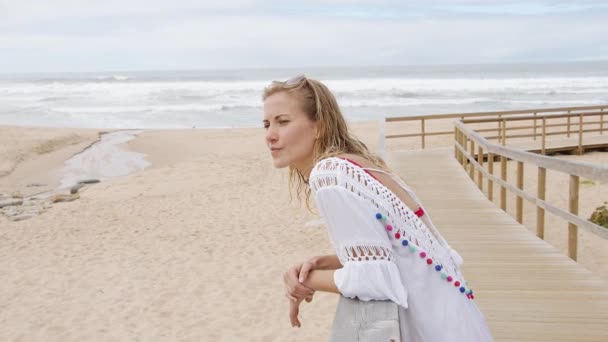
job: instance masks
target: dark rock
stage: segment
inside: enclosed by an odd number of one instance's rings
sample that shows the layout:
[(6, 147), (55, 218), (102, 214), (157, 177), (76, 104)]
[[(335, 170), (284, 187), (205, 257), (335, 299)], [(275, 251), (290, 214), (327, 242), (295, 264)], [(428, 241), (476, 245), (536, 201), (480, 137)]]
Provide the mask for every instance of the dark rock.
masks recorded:
[(101, 180), (94, 179), (90, 179), (88, 180), (82, 180), (77, 183), (80, 184), (93, 184), (101, 182), (99, 181)]

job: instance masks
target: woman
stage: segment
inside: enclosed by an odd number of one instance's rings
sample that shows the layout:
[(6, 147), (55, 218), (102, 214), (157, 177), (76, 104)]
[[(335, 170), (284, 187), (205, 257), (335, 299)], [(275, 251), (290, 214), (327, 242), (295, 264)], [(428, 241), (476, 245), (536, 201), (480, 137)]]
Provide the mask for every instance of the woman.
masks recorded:
[(467, 286), (460, 270), (462, 260), (437, 231), (412, 191), (391, 173), (384, 161), (370, 152), (364, 144), (351, 135), (334, 97), (325, 85), (315, 80), (300, 76), (284, 82), (274, 82), (264, 90), (264, 126), (267, 131), (265, 139), (276, 168), (289, 167), (290, 188), (296, 190), (299, 198), (305, 198), (308, 209), (311, 192), (313, 194), (319, 211), (326, 224), (336, 255), (318, 256), (291, 268), (284, 276), (287, 295), (290, 301), (290, 318), (293, 326), (301, 326), (297, 317), (299, 305), (303, 300), (311, 301), (314, 291), (332, 292), (361, 301), (390, 301), (398, 305), (398, 322), (401, 341), (491, 341), (492, 337), (482, 314), (474, 303), (474, 294)]

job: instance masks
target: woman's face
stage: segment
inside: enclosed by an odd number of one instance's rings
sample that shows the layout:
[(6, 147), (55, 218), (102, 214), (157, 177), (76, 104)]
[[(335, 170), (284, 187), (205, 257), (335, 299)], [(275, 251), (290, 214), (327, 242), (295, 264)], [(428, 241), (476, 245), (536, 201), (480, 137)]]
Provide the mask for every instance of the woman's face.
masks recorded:
[(298, 100), (295, 96), (285, 91), (281, 91), (266, 98), (264, 102), (264, 117), (263, 122), (267, 132), (265, 138), (272, 157), (275, 168), (283, 168), (291, 165), (302, 171), (311, 166), (312, 162), (313, 149), (316, 133), (317, 135), (316, 123), (310, 120), (302, 109)]

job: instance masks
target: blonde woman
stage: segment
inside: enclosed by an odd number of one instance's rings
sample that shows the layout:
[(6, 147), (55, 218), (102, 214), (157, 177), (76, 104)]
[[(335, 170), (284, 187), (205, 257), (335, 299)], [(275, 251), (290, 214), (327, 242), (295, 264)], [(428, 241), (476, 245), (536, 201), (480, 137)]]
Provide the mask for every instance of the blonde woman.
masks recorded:
[[(331, 292), (342, 295), (340, 299), (373, 306), (395, 303), (397, 331), (389, 332), (390, 338), (399, 341), (492, 341), (484, 316), (474, 302), (475, 295), (465, 281), (460, 269), (462, 259), (449, 245), (432, 223), (414, 193), (396, 176), (392, 173), (384, 161), (369, 151), (365, 145), (350, 134), (334, 96), (321, 82), (300, 75), (285, 82), (274, 82), (266, 88), (263, 96), (265, 137), (275, 168), (289, 168), (290, 186), (310, 209), (309, 202), (312, 193), (319, 212), (325, 223), (336, 254), (314, 257), (289, 269), (284, 275), (286, 294), (290, 302), (290, 319), (293, 326), (301, 326), (297, 316), (300, 303), (304, 300), (310, 301), (315, 291)], [(348, 310), (357, 310), (357, 305), (339, 305), (333, 331), (341, 331), (342, 337), (334, 333), (331, 340), (347, 340), (346, 336), (362, 336), (355, 326), (348, 326), (348, 320), (341, 320), (339, 316), (349, 314)], [(377, 340), (373, 336), (382, 336), (382, 330), (391, 330), (389, 325), (369, 326), (367, 340)]]

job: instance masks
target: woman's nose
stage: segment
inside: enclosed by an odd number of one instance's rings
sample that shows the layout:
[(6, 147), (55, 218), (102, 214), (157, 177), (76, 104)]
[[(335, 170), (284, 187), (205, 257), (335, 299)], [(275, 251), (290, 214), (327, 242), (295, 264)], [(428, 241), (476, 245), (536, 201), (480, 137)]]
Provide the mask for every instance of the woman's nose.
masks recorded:
[(273, 142), (277, 140), (277, 135), (276, 130), (272, 127), (274, 126), (270, 125), (267, 130), (266, 134), (266, 138), (267, 142)]

